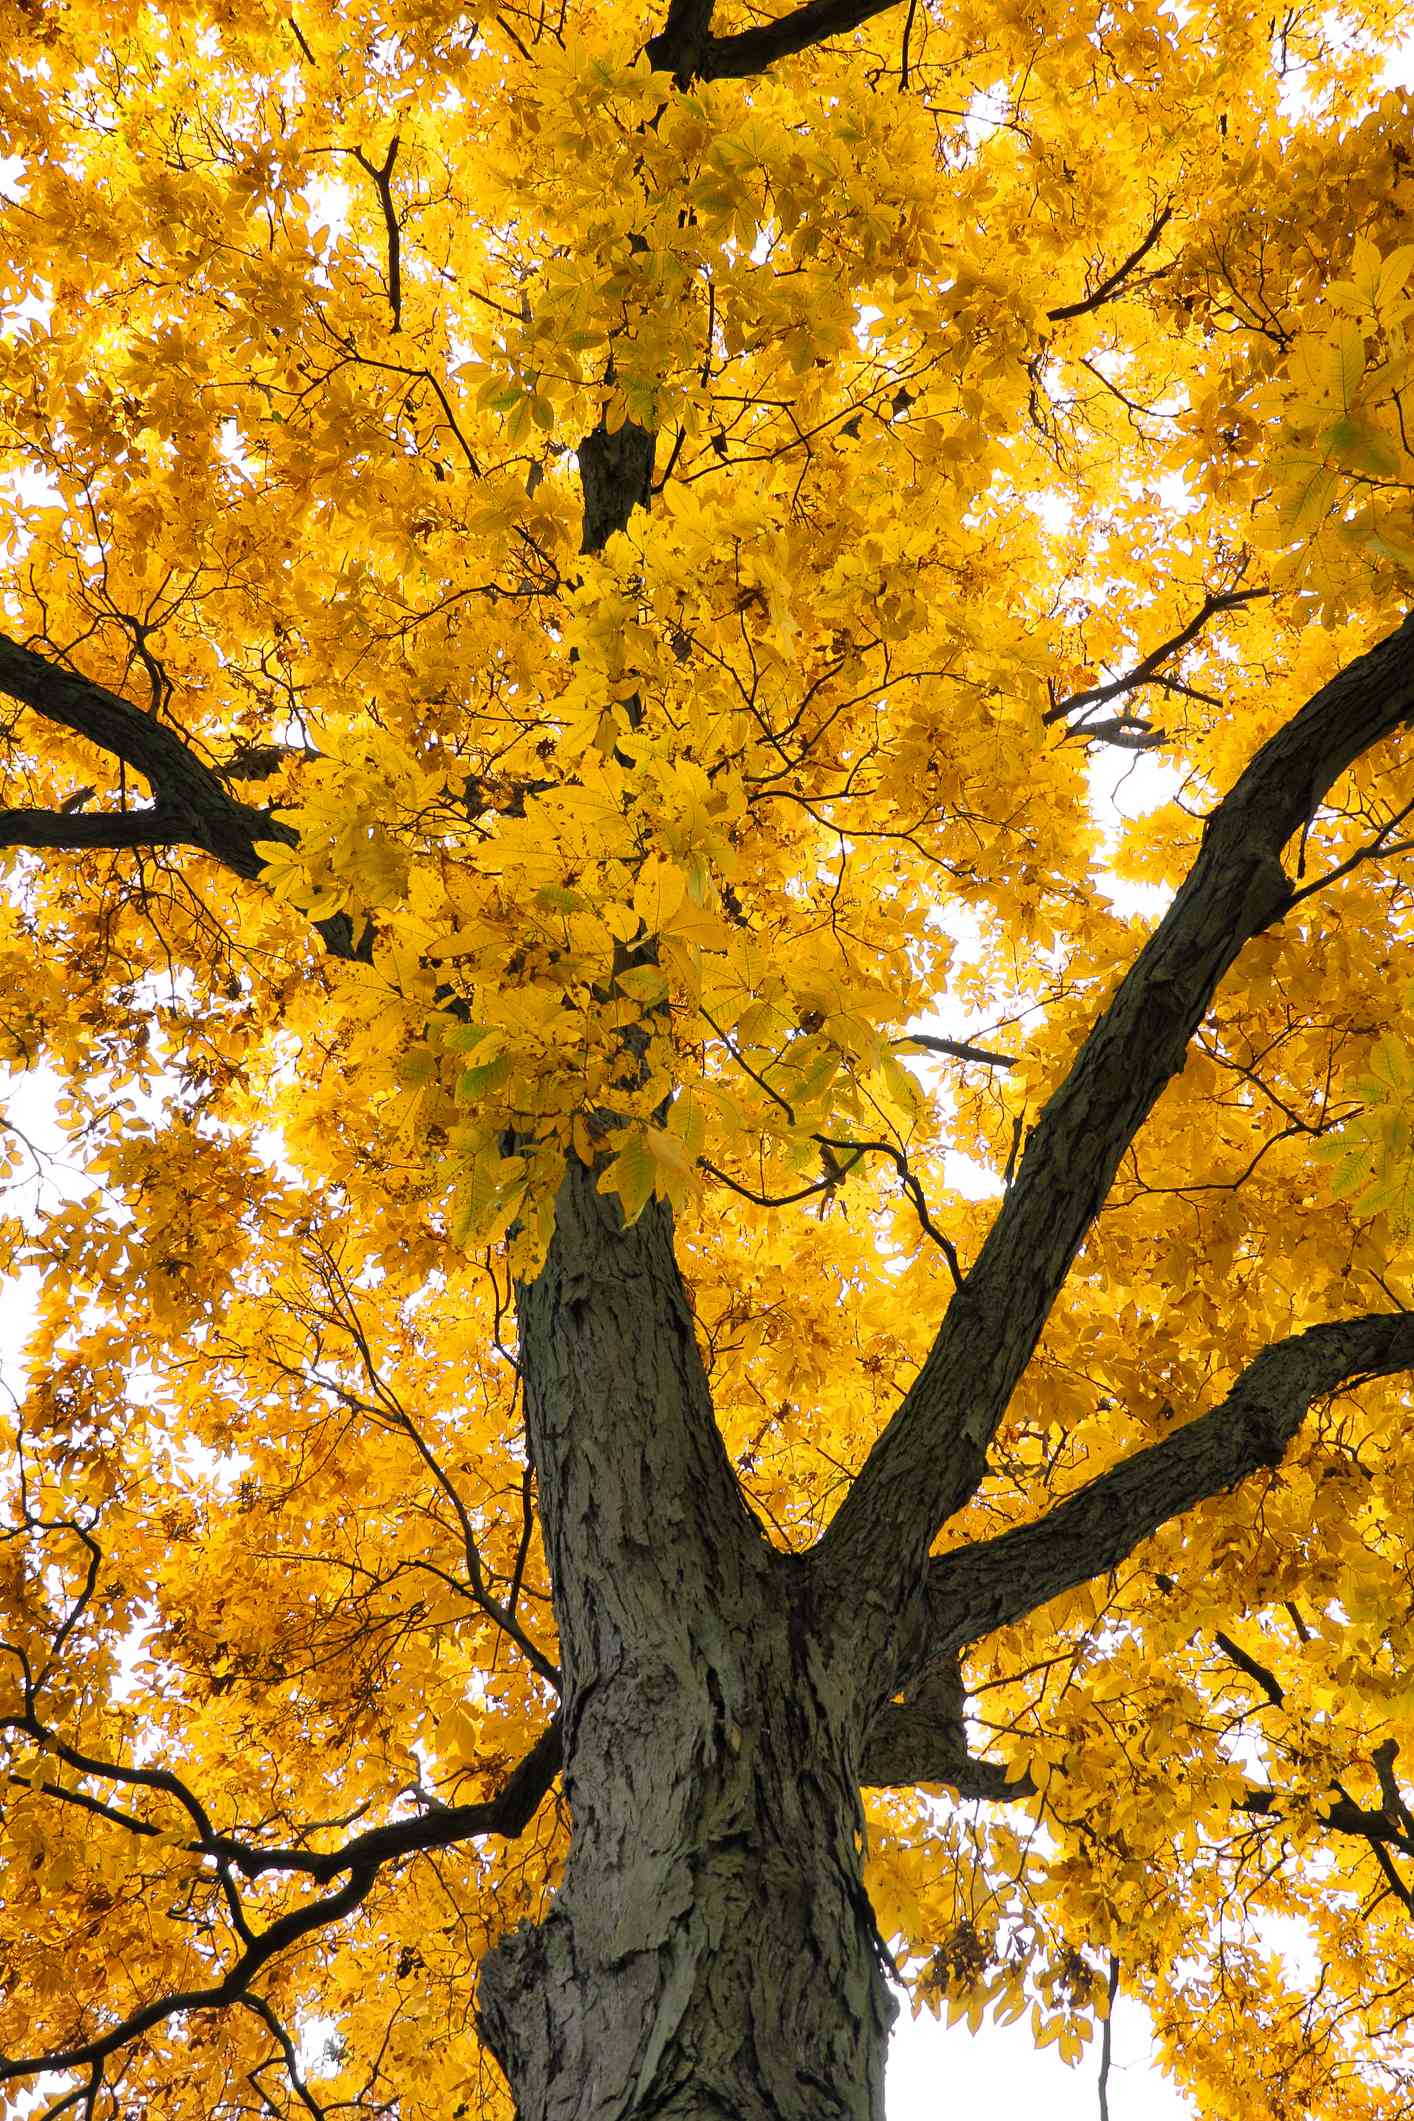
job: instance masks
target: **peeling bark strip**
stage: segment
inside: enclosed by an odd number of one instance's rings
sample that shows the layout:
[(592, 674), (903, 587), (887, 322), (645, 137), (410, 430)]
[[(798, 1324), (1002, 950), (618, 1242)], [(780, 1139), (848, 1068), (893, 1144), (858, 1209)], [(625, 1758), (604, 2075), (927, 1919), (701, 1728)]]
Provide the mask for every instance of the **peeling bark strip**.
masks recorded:
[[(844, 1631), (876, 1669), (880, 1699), (892, 1686), (896, 1614), (911, 1596), (936, 1533), (977, 1489), (989, 1445), (1080, 1245), (1105, 1199), (1121, 1159), (1169, 1079), (1182, 1069), (1188, 1043), (1245, 942), (1280, 918), (1292, 895), (1280, 854), (1337, 779), (1357, 758), (1414, 717), (1414, 617), (1411, 613), (1398, 630), (1339, 673), (1264, 745), (1208, 820), (1199, 854), (1173, 903), (1086, 1038), (1067, 1076), (1038, 1118), (1018, 1172), (964, 1287), (954, 1296), (920, 1373), (852, 1485), (821, 1544), (821, 1561)], [(866, 1608), (858, 1598), (862, 1582), (878, 1586)]]

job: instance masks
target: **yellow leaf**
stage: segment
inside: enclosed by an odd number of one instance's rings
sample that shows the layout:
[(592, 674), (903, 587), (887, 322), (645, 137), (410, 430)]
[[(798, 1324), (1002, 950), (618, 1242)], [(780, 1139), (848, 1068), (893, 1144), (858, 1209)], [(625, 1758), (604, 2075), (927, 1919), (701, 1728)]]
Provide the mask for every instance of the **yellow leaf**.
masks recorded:
[(624, 1144), (599, 1177), (598, 1187), (601, 1192), (614, 1194), (619, 1200), (625, 1224), (630, 1226), (637, 1220), (653, 1193), (658, 1177), (658, 1164), (650, 1145), (646, 1128), (633, 1128)]

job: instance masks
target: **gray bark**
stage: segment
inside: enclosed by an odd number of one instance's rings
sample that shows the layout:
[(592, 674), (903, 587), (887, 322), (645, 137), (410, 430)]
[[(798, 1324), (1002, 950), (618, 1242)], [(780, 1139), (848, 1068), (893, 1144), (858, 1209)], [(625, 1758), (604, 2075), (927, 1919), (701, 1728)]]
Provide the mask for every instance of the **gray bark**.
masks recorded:
[(1169, 1080), (1182, 1069), (1189, 1041), (1245, 942), (1281, 918), (1293, 895), (1281, 852), (1352, 761), (1414, 718), (1414, 617), (1411, 613), (1401, 627), (1340, 672), (1268, 741), (1207, 820), (1200, 852), (1166, 914), (1081, 1045), (1071, 1069), (1036, 1120), (1017, 1174), (964, 1285), (954, 1296), (918, 1376), (856, 1477), (821, 1544), (821, 1564), (837, 1601), (838, 1627), (875, 1666), (879, 1701), (895, 1684), (897, 1614), (916, 1597), (936, 1533), (976, 1491), (985, 1469), (987, 1451), (1089, 1227), (1101, 1208), (1121, 1159)]
[(562, 1187), (548, 1263), (520, 1298), (520, 1350), (561, 1644), (565, 1789), (573, 1827), (565, 1878), (545, 1922), (508, 1937), (484, 1964), (479, 1999), (483, 2027), (527, 2121), (605, 2121), (638, 2114), (768, 2121), (880, 2121), (884, 2046), (892, 2011), (871, 1911), (861, 1884), (857, 1704), (845, 1676), (822, 1656), (810, 1565), (773, 1551), (746, 1509), (715, 1424), (665, 1207), (653, 1203), (629, 1231), (584, 1166), (573, 1163)]

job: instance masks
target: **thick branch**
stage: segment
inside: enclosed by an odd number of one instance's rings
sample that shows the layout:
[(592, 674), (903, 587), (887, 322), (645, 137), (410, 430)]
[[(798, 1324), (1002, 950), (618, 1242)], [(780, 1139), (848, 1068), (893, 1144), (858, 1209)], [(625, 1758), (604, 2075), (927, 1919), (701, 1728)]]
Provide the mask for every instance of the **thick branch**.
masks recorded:
[(0, 847), (24, 847), (36, 849), (75, 851), (191, 845), (188, 823), (162, 806), (129, 810), (102, 813), (52, 811), (34, 808), (0, 809)]
[(710, 34), (711, 5), (698, 0), (673, 0), (665, 29), (644, 47), (655, 70), (671, 72), (683, 86), (692, 79), (746, 78), (758, 74), (778, 60), (852, 30), (899, 4), (899, 0), (811, 0), (775, 20), (719, 38)]
[(863, 1786), (907, 1786), (926, 1781), (948, 1784), (962, 1797), (1009, 1801), (1032, 1794), (1034, 1786), (1028, 1774), (1013, 1779), (1002, 1765), (969, 1754), (964, 1720), (965, 1690), (956, 1652), (934, 1660), (908, 1700), (889, 1704), (876, 1716), (865, 1743), (859, 1778)]
[[(1409, 1836), (1397, 1818), (1384, 1811), (1361, 1806), (1347, 1797), (1329, 1798), (1323, 1795), (1316, 1799), (1316, 1815), (1321, 1826), (1374, 1843), (1397, 1846), (1409, 1853)], [(1245, 1790), (1236, 1808), (1255, 1816), (1279, 1818), (1292, 1806), (1291, 1793), (1258, 1787)]]
[[(154, 799), (149, 807), (115, 812), (0, 810), (0, 845), (83, 851), (94, 849), (188, 847), (209, 855), (246, 880), (258, 877), (265, 865), (255, 846), (261, 840), (297, 844), (295, 830), (272, 814), (234, 799), (222, 775), (198, 759), (177, 731), (95, 681), (53, 663), (32, 650), (0, 634), (0, 691), (108, 754), (146, 781)], [(315, 924), (332, 955), (358, 955), (348, 917), (340, 915)]]
[[(816, 1555), (852, 1649), (878, 1658), (878, 1682), (889, 1692), (897, 1614), (920, 1580), (935, 1533), (974, 1491), (984, 1470), (987, 1449), (1078, 1249), (1107, 1194), (1121, 1158), (1166, 1084), (1183, 1066), (1186, 1047), (1243, 944), (1282, 916), (1292, 896), (1279, 854), (1340, 774), (1358, 757), (1414, 716), (1414, 620), (1412, 614), (1398, 630), (1336, 676), (1266, 743), (1208, 820), (1199, 854), (1167, 913), (1081, 1046), (1073, 1065), (1036, 1122), (1016, 1177), (963, 1288), (953, 1296), (923, 1368), (850, 1489)], [(1087, 1556), (1086, 1578), (1108, 1564)], [(1187, 1502), (1212, 1488), (1190, 1489)]]
[(234, 799), (218, 774), (198, 760), (175, 730), (94, 681), (59, 666), (10, 639), (0, 636), (0, 691), (34, 709), (46, 719), (91, 742), (140, 775), (151, 787), (155, 806), (128, 816), (145, 822), (149, 835), (107, 839), (91, 836), (97, 830), (120, 826), (119, 818), (53, 814), (53, 836), (28, 837), (48, 828), (34, 822), (46, 814), (27, 810), (0, 813), (0, 820), (23, 820), (24, 837), (9, 844), (85, 847), (100, 845), (186, 845), (208, 853), (246, 879), (258, 875), (263, 864), (254, 851), (255, 840), (282, 839), (293, 844), (294, 834), (264, 813)]
[(1357, 1381), (1414, 1367), (1414, 1313), (1376, 1314), (1321, 1325), (1269, 1346), (1248, 1366), (1222, 1404), (1117, 1465), (1054, 1507), (1038, 1522), (944, 1556), (929, 1564), (925, 1585), (927, 1621), (922, 1661), (952, 1652), (1026, 1616), (1045, 1601), (1119, 1566), (1152, 1532), (1201, 1501), (1233, 1487), (1261, 1466), (1277, 1464), (1313, 1402)]
[(869, 1732), (860, 1767), (860, 1782), (862, 1787), (912, 1787), (921, 1784), (941, 1784), (953, 1789), (960, 1798), (1006, 1802), (1033, 1795), (1035, 1786), (1028, 1774), (1013, 1778), (1002, 1764), (972, 1756), (953, 1728), (929, 1712), (907, 1703), (891, 1704), (879, 1713)]
[[(270, 1961), (304, 1937), (346, 1917), (365, 1899), (384, 1864), (409, 1854), (492, 1834), (514, 1839), (525, 1829), (560, 1768), (560, 1729), (557, 1717), (513, 1772), (496, 1798), (482, 1804), (444, 1807), (361, 1834), (339, 1850), (320, 1854), (297, 1849), (261, 1851), (230, 1837), (211, 1835), (191, 1845), (192, 1852), (225, 1861), (249, 1876), (275, 1871), (296, 1873), (326, 1883), (342, 1875), (347, 1880), (337, 1891), (294, 1908), (254, 1935), (220, 1979), (203, 1988), (175, 1991), (158, 1996), (88, 2041), (59, 2050), (22, 2057), (0, 2057), (0, 2084), (46, 2072), (99, 2066), (159, 2024), (186, 2013), (221, 2009), (244, 1998), (253, 1979)], [(120, 1817), (108, 1808), (93, 1807), (142, 1836), (157, 1832), (149, 1823)]]

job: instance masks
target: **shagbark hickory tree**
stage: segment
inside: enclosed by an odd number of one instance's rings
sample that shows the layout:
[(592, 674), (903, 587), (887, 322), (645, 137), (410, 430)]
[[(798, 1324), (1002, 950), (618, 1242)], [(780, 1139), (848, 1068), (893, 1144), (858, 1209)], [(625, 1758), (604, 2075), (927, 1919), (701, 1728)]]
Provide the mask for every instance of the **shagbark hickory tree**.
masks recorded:
[[(18, 2112), (186, 2116), (877, 2118), (893, 1976), (952, 2017), (1020, 2016), (1075, 2057), (1118, 1984), (1142, 1999), (1206, 2114), (1396, 2116), (1414, 2099), (1411, 1067), (1398, 1031), (1413, 965), (1414, 127), (1389, 70), (1398, 6), (1265, 13), (1223, 0), (811, 0), (803, 6), (281, 1), (10, 0), (0, 76), (4, 137), (3, 1061), (58, 1078), (67, 1171), (9, 1129), (6, 1263), (35, 1277), (39, 1322), (2, 1418), (0, 2084)], [(1116, 758), (1148, 777), (1137, 818), (1100, 799)], [(1115, 876), (1149, 887), (1147, 920), (1116, 904)]]

